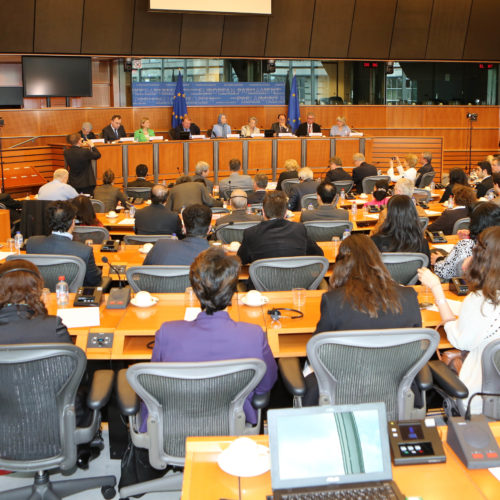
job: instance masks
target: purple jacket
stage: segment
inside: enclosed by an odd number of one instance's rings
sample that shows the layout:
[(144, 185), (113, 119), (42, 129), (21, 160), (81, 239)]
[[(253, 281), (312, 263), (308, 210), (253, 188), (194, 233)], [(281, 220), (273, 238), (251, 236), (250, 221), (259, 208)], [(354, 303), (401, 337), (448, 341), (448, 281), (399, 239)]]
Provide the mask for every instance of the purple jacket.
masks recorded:
[[(267, 341), (266, 335), (260, 326), (232, 320), (227, 312), (219, 311), (211, 315), (201, 312), (195, 321), (177, 321), (165, 322), (156, 333), (155, 342), (151, 362), (178, 362), (211, 361), (244, 358), (256, 358), (261, 359), (267, 364), (267, 370), (263, 378), (254, 391), (260, 394), (270, 391), (277, 378), (277, 365)], [(253, 424), (257, 423), (257, 412), (251, 404), (253, 391), (244, 403), (244, 410), (247, 422)], [(141, 432), (145, 432), (147, 415), (143, 412)]]

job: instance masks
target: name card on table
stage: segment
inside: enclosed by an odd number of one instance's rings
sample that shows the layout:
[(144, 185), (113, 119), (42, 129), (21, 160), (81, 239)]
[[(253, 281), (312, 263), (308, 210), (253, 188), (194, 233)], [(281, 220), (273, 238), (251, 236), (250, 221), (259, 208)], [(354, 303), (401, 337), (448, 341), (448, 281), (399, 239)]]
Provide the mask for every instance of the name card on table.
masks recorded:
[(135, 218), (125, 218), (118, 222), (118, 225), (134, 225), (135, 223)]
[(364, 134), (361, 132), (351, 132), (350, 135), (350, 137), (362, 137)]
[(124, 142), (130, 143), (131, 141), (132, 143), (134, 142), (134, 138), (132, 137), (123, 137), (119, 139), (119, 142), (123, 143)]
[(250, 137), (254, 138), (265, 137), (265, 134), (264, 133), (260, 133), (258, 134), (251, 134)]
[(323, 137), (323, 134), (321, 132), (317, 133), (311, 132), (313, 133), (309, 133), (309, 137)]
[(105, 143), (105, 139), (101, 138), (102, 139), (92, 139), (92, 142), (95, 144), (102, 144), (100, 143), (104, 144)]
[(191, 138), (194, 139), (209, 139), (206, 135), (200, 134), (196, 135), (192, 135)]
[(293, 134), (289, 132), (285, 133), (278, 133), (278, 137), (294, 137), (294, 134)]
[(238, 139), (240, 138), (240, 134), (227, 134), (227, 138), (230, 139)]
[(57, 316), (59, 316), (67, 328), (72, 328), (91, 327), (100, 326), (100, 314), (99, 307), (78, 307), (76, 308), (66, 308), (57, 310)]
[(148, 139), (151, 141), (155, 141), (153, 140), (162, 141), (164, 140), (164, 137), (162, 136), (153, 136)]

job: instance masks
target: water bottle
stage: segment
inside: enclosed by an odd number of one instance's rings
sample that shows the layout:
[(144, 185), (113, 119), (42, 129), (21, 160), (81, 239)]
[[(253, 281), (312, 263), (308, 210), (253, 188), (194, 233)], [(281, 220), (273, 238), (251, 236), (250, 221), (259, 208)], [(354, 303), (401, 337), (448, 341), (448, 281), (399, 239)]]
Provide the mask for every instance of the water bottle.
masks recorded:
[(17, 251), (18, 255), (20, 253), (20, 249), (22, 248), (24, 240), (23, 241), (23, 236), (20, 231), (17, 231), (14, 238), (15, 242), (15, 247)]
[(347, 239), (350, 235), (350, 231), (347, 229), (343, 232), (343, 235), (342, 240), (343, 240)]
[(434, 181), (432, 181), (430, 185), (431, 192), (432, 191), (434, 191), (436, 186)]
[(69, 290), (67, 282), (65, 280), (65, 276), (60, 275), (58, 279), (59, 280), (56, 286), (56, 291), (57, 305), (60, 307), (64, 307), (68, 304), (69, 300)]
[(448, 208), (451, 209), (454, 207), (454, 200), (453, 196), (450, 196), (448, 200)]
[(307, 207), (308, 210), (313, 210), (314, 208), (314, 207), (312, 203), (309, 203)]
[(351, 210), (353, 219), (356, 219), (357, 215), (357, 203), (354, 201), (352, 205), (352, 206)]
[(345, 200), (345, 190), (342, 188), (340, 196), (342, 202), (346, 201)]
[(135, 217), (136, 209), (134, 205), (131, 205), (129, 210), (129, 214), (131, 218), (134, 218)]

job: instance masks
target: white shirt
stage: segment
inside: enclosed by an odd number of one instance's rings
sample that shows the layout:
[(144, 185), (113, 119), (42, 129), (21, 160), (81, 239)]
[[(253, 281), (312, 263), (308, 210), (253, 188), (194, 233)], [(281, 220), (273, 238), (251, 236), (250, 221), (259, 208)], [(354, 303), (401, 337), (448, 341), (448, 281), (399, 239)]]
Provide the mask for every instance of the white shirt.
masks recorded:
[(406, 178), (411, 180), (414, 184), (417, 176), (417, 170), (413, 167), (411, 167), (406, 170), (404, 170), (402, 166), (398, 164), (397, 169), (399, 175), (395, 175), (393, 167), (390, 167), (386, 173), (391, 177), (391, 182), (397, 182), (401, 178)]
[(77, 197), (78, 193), (73, 187), (56, 179), (40, 187), (38, 194), (38, 200), (49, 200), (53, 201), (60, 200), (69, 200)]

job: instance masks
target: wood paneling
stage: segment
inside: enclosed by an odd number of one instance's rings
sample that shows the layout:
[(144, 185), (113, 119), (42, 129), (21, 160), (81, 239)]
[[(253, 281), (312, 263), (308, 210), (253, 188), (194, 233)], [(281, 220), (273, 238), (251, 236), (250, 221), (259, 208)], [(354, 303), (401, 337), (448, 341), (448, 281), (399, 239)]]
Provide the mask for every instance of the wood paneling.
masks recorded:
[(107, 145), (100, 145), (98, 149), (101, 154), (101, 158), (97, 162), (97, 183), (98, 185), (102, 184), (102, 178), (104, 171), (110, 169), (114, 172), (117, 185), (123, 183), (122, 154), (122, 149), (121, 145), (115, 145), (109, 144)]
[[(359, 139), (353, 139), (347, 138), (345, 139), (340, 139), (336, 141), (336, 149), (335, 156), (340, 157), (344, 166), (353, 166), (353, 154), (360, 152)], [(365, 157), (369, 158), (367, 154)]]
[(349, 49), (348, 53), (350, 58), (372, 59), (385, 59), (389, 56), (393, 25), (395, 14), (396, 0), (379, 0), (375, 9), (372, 0), (357, 0), (355, 6)]
[(6, 1), (0, 2), (0, 21), (2, 19), (0, 33), (0, 52), (11, 53), (29, 53), (33, 51), (33, 36), (35, 0), (17, 0), (15, 1)]
[[(182, 162), (180, 165), (177, 158), (182, 158), (182, 152), (183, 144), (179, 142), (170, 142), (159, 145), (159, 174), (160, 180), (167, 179), (172, 179), (178, 177), (177, 168), (179, 168), (182, 172)], [(152, 165), (148, 165), (150, 173), (152, 171)]]
[[(189, 173), (194, 172), (194, 167), (198, 161), (205, 161), (211, 165), (213, 164), (213, 142), (208, 140), (201, 140), (199, 141), (194, 141), (190, 144), (189, 157)], [(181, 172), (182, 170), (182, 162), (178, 166)]]
[(179, 53), (185, 56), (218, 56), (220, 53), (224, 20), (224, 16), (218, 15), (196, 15), (186, 14), (182, 16), (182, 27)]
[(500, 18), (500, 2), (497, 0), (474, 0), (472, 7), (465, 46), (463, 57), (464, 59), (483, 60), (498, 60), (500, 52), (500, 37), (498, 27), (498, 22)]
[(129, 176), (135, 176), (135, 169), (137, 165), (143, 163), (147, 165), (150, 172), (152, 172), (153, 158), (153, 149), (150, 144), (134, 144), (128, 146), (128, 168)]
[(242, 141), (234, 139), (235, 140), (222, 140), (218, 141), (219, 147), (219, 177), (223, 176), (227, 176), (230, 174), (229, 165), (230, 160), (235, 159), (242, 161)]
[(301, 162), (301, 139), (287, 139), (278, 139), (277, 168), (280, 172), (284, 163), (287, 159), (296, 159), (300, 166)]
[(309, 167), (327, 167), (329, 163), (330, 155), (330, 140), (324, 139), (315, 139), (307, 141), (307, 148), (306, 165)]
[(434, 0), (433, 8), (426, 55), (427, 59), (459, 59), (462, 57), (469, 18), (472, 0)]
[(426, 49), (429, 27), (429, 20), (431, 16), (433, 0), (420, 0), (417, 2), (414, 0), (398, 0), (391, 47), (390, 56), (393, 60), (412, 59), (424, 59), (426, 54)]
[(264, 57), (266, 35), (268, 24), (268, 20), (267, 16), (225, 16), (221, 55), (225, 57)]
[(271, 170), (272, 154), (272, 140), (258, 140), (250, 141), (248, 145), (248, 160), (249, 168), (247, 173), (254, 176), (257, 172), (269, 174)]

